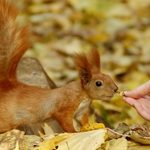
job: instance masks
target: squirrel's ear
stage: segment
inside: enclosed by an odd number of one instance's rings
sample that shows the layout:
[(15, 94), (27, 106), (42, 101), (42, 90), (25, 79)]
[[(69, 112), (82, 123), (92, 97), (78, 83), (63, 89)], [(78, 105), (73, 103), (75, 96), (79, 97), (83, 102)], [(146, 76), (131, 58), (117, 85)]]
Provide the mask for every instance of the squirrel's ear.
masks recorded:
[(87, 56), (89, 64), (90, 64), (92, 72), (97, 73), (99, 73), (101, 69), (100, 66), (100, 56), (98, 50), (94, 49), (91, 49), (91, 50)]
[(84, 54), (80, 55), (82, 54), (78, 55), (76, 55), (75, 58), (75, 63), (77, 68), (79, 72), (80, 79), (83, 86), (85, 85), (91, 80), (92, 76), (91, 72), (90, 65), (85, 55)]

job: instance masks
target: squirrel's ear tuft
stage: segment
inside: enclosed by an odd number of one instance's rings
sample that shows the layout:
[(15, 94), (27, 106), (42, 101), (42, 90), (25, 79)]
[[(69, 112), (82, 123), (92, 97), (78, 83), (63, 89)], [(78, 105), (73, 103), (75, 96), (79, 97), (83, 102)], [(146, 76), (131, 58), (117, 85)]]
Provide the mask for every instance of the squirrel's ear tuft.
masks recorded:
[(91, 80), (92, 76), (89, 61), (88, 63), (87, 57), (83, 54), (79, 54), (81, 55), (77, 54), (75, 57), (75, 63), (77, 68), (79, 72), (80, 79), (83, 86), (85, 85)]
[(87, 55), (88, 61), (91, 67), (92, 72), (97, 73), (101, 72), (100, 71), (100, 56), (98, 50), (94, 48), (93, 50), (92, 48), (88, 55), (88, 57)]

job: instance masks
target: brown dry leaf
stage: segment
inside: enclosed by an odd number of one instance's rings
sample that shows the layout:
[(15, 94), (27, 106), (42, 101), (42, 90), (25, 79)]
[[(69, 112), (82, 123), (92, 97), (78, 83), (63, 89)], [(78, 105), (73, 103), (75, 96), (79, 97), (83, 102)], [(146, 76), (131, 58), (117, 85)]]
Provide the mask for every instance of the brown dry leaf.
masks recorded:
[(128, 141), (128, 150), (149, 150), (150, 148), (150, 146), (148, 145), (142, 145), (132, 141)]
[(150, 137), (146, 137), (142, 136), (136, 132), (132, 132), (130, 136), (129, 137), (136, 142), (147, 145), (150, 145)]
[(137, 126), (131, 127), (131, 129), (127, 135), (129, 137), (136, 142), (137, 142), (144, 145), (150, 145), (150, 127), (147, 125), (141, 125), (139, 126), (138, 124)]
[(25, 135), (21, 143), (19, 143), (19, 150), (39, 150), (39, 145), (43, 140), (42, 141), (41, 137), (34, 135)]
[(0, 149), (4, 148), (4, 150), (7, 149), (5, 150), (11, 149), (15, 149), (15, 148), (17, 144), (17, 143), (21, 143), (24, 137), (24, 132), (17, 130), (11, 130), (13, 131), (9, 131), (5, 133), (1, 134), (0, 135)]

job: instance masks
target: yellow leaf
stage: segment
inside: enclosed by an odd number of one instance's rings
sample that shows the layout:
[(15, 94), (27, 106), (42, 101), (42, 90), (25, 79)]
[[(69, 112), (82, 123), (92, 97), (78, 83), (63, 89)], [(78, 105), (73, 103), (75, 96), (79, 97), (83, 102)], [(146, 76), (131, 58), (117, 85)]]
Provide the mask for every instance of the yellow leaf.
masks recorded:
[(104, 143), (107, 131), (106, 129), (100, 129), (91, 131), (76, 133), (74, 134), (69, 138), (63, 141), (58, 144), (58, 149), (56, 150), (95, 150), (101, 146), (101, 144), (103, 144)]
[(116, 139), (111, 140), (107, 142), (105, 146), (105, 150), (127, 150), (128, 146), (127, 140), (123, 137), (122, 138)]
[(89, 123), (84, 125), (81, 129), (81, 131), (88, 131), (92, 130), (101, 129), (105, 128), (105, 125), (102, 123), (98, 123), (94, 122), (96, 123)]
[(39, 147), (39, 150), (52, 150), (56, 149), (58, 143), (66, 139), (67, 137), (68, 139), (69, 134), (59, 134), (59, 135), (54, 137), (54, 138), (47, 140), (41, 143)]

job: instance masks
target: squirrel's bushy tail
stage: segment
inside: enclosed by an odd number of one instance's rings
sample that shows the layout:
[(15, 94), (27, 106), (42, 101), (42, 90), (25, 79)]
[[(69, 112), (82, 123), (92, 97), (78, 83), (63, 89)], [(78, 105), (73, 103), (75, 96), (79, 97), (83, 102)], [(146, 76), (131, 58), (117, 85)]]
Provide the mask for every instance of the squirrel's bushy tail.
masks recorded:
[(28, 39), (27, 32), (27, 28), (25, 27), (21, 29), (18, 26), (16, 22), (16, 18), (18, 14), (18, 12), (15, 6), (8, 0), (0, 0), (0, 81), (6, 79), (8, 79), (12, 80), (16, 79), (16, 69), (19, 61), (22, 56), (26, 50), (28, 46)]

